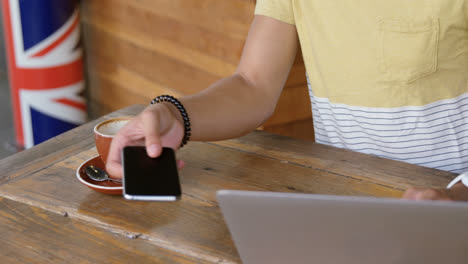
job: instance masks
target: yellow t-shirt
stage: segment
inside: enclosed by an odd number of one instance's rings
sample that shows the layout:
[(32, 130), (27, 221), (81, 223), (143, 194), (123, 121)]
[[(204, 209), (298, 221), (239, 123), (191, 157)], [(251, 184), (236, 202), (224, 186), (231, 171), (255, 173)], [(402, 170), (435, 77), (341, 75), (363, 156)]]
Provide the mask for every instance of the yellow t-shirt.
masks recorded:
[(296, 26), (309, 81), (316, 137), (318, 142), (431, 167), (458, 172), (468, 168), (468, 100), (468, 0), (306, 0), (258, 0), (255, 12)]

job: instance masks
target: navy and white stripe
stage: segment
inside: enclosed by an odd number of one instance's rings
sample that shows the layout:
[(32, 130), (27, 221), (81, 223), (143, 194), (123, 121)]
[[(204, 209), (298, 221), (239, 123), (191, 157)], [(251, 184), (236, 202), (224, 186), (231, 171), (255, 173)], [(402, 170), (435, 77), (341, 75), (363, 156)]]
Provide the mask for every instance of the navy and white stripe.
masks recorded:
[(435, 102), (422, 106), (409, 106), (394, 108), (376, 108), (353, 106), (342, 104), (331, 103), (328, 98), (315, 97), (309, 88), (311, 99), (316, 142), (387, 158), (458, 173), (468, 170), (468, 92), (455, 98)]

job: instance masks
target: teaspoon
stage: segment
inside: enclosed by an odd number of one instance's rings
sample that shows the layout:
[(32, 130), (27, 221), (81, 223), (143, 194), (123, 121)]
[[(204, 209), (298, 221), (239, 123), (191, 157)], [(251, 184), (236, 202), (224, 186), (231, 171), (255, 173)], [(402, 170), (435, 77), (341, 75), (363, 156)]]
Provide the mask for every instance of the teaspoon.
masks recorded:
[(123, 181), (116, 179), (110, 178), (107, 172), (99, 168), (92, 165), (88, 166), (85, 169), (87, 176), (96, 181), (103, 181), (108, 180), (117, 182), (121, 183)]

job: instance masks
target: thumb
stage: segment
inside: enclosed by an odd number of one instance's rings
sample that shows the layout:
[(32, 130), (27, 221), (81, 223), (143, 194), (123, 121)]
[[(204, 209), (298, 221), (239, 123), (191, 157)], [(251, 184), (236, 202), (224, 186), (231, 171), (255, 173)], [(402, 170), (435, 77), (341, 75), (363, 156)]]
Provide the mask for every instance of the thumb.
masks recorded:
[(160, 135), (160, 120), (159, 116), (157, 112), (148, 110), (142, 113), (143, 130), (145, 138), (145, 143), (147, 154), (151, 157), (158, 157), (161, 153), (162, 149)]

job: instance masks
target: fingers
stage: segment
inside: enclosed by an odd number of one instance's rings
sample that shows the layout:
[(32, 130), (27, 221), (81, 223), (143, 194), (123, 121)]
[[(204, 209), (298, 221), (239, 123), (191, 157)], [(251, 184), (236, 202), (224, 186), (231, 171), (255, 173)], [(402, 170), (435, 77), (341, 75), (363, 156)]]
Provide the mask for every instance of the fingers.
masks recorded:
[(147, 154), (151, 157), (157, 157), (161, 154), (162, 148), (160, 136), (160, 120), (157, 112), (148, 110), (141, 113), (141, 117), (145, 139), (145, 143)]
[(177, 167), (179, 170), (184, 168), (185, 164), (186, 163), (182, 160), (177, 160)]
[(420, 189), (412, 187), (408, 189), (407, 189), (403, 195), (402, 197), (403, 199), (414, 200), (416, 199), (416, 195), (419, 190)]
[(438, 189), (422, 188), (417, 188), (413, 187), (411, 188), (410, 188), (404, 193), (402, 197), (403, 199), (414, 200), (451, 200), (449, 196), (447, 194), (445, 190)]
[(112, 141), (110, 148), (108, 157), (106, 163), (106, 170), (112, 178), (122, 178), (123, 176), (123, 169), (121, 163), (121, 155), (120, 155), (122, 148), (126, 145), (125, 142), (125, 138), (121, 136), (117, 135), (116, 135)]
[(119, 131), (114, 137), (111, 143), (108, 156), (106, 163), (106, 170), (112, 178), (123, 178), (123, 169), (121, 159), (121, 152), (124, 147), (132, 145), (134, 146), (143, 145), (144, 143), (143, 138), (144, 136), (139, 124), (140, 122), (138, 118), (134, 118), (129, 122), (122, 128)]
[[(121, 156), (122, 149), (126, 146), (145, 146), (148, 156), (153, 157), (158, 157), (162, 151), (161, 126), (161, 122), (160, 118), (161, 112), (164, 108), (152, 105), (147, 108), (119, 131), (112, 141), (109, 152), (108, 158), (106, 162), (106, 170), (113, 178), (121, 178), (123, 174)], [(174, 138), (178, 138), (178, 135), (169, 129), (170, 138), (166, 133), (165, 146), (177, 146), (176, 140), (171, 139)], [(178, 162), (178, 168), (183, 168), (183, 162)]]

